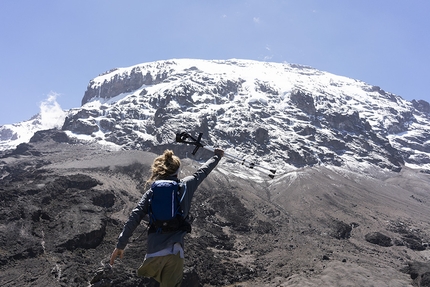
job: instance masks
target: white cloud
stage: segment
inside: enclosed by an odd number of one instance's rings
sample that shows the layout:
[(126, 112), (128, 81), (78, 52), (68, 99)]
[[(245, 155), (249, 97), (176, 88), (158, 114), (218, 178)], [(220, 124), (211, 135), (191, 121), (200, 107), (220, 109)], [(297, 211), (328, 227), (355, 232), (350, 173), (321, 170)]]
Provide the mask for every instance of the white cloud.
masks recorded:
[(60, 106), (56, 100), (59, 94), (51, 92), (45, 100), (41, 102), (40, 106), (40, 110), (41, 124), (43, 128), (48, 129), (57, 128), (61, 128), (64, 122), (66, 116), (66, 112), (62, 110)]
[(254, 17), (253, 19), (254, 23), (259, 24), (260, 22), (260, 18), (258, 17)]

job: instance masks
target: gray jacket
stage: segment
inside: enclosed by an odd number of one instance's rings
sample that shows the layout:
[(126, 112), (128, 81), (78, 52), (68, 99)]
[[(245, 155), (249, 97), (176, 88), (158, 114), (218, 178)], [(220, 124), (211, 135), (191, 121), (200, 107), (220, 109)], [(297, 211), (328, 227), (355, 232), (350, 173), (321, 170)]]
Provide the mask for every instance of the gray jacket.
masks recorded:
[[(189, 212), (193, 195), (199, 185), (216, 166), (221, 158), (220, 156), (215, 155), (201, 166), (192, 176), (188, 176), (182, 179), (183, 185), (180, 191), (182, 196), (186, 189), (186, 192), (183, 201), (181, 202), (181, 206), (184, 212), (184, 216), (187, 216)], [(125, 224), (123, 230), (118, 239), (117, 248), (120, 249), (125, 249), (129, 239), (141, 221), (148, 213), (148, 201), (151, 190), (147, 190), (136, 207), (132, 211), (128, 220)], [(147, 253), (154, 253), (169, 247), (178, 242), (184, 247), (184, 237), (187, 233), (184, 231), (175, 231), (177, 232), (163, 233), (152, 233), (148, 234), (148, 242)]]

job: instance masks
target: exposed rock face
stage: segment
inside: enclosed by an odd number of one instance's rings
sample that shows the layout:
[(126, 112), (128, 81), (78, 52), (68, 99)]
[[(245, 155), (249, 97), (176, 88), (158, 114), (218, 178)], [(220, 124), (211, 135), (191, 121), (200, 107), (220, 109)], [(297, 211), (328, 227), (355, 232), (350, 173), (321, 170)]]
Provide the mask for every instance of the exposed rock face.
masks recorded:
[(47, 141), (52, 140), (58, 143), (69, 143), (73, 142), (73, 139), (70, 139), (64, 132), (56, 130), (43, 130), (41, 131), (37, 131), (29, 141), (30, 143), (43, 142)]
[(6, 129), (2, 128), (0, 131), (0, 140), (3, 141), (9, 140), (13, 140), (17, 139), (17, 135), (14, 131), (10, 129)]
[(421, 112), (422, 112), (428, 116), (430, 116), (430, 104), (427, 102), (423, 100), (413, 100), (412, 103), (415, 108), (416, 109)]
[[(143, 85), (151, 85), (159, 83), (167, 77), (167, 72), (165, 71), (160, 74), (155, 74), (154, 76), (148, 71), (146, 72), (139, 67), (134, 67), (126, 76), (117, 74), (111, 79), (109, 81), (105, 81), (103, 85), (95, 86), (93, 81), (90, 82), (82, 100), (82, 106), (90, 100), (96, 97), (102, 97), (105, 99), (109, 99), (117, 96), (123, 93), (128, 93), (134, 91), (138, 89)], [(114, 72), (118, 69), (114, 69), (106, 73)]]
[(306, 93), (300, 90), (296, 90), (291, 93), (291, 101), (293, 105), (294, 105), (305, 113), (311, 116), (316, 114), (316, 109), (314, 104), (314, 100), (311, 94), (306, 94)]

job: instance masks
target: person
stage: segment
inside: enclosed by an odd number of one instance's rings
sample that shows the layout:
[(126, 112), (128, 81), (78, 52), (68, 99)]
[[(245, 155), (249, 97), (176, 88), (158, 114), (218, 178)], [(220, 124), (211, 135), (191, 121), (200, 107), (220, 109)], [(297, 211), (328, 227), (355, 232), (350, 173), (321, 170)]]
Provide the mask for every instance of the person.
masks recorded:
[[(183, 228), (175, 231), (165, 232), (148, 232), (147, 243), (147, 253), (142, 264), (137, 271), (137, 276), (147, 277), (151, 277), (160, 283), (160, 287), (178, 287), (182, 284), (184, 260), (184, 237), (189, 230)], [(187, 218), (190, 208), (193, 195), (197, 188), (208, 175), (217, 165), (220, 160), (224, 155), (224, 151), (220, 149), (214, 149), (214, 155), (201, 166), (197, 170), (193, 175), (187, 176), (181, 180), (179, 192), (183, 199), (180, 204), (185, 218)], [(110, 265), (113, 266), (115, 260), (118, 256), (122, 259), (124, 255), (124, 250), (132, 234), (141, 221), (149, 213), (149, 199), (151, 195), (151, 188), (144, 193), (137, 206), (132, 211), (118, 239), (116, 247), (111, 255), (110, 261)], [(181, 163), (179, 158), (170, 150), (165, 150), (163, 154), (154, 160), (151, 168), (152, 174), (147, 184), (158, 180), (174, 180), (178, 181), (178, 175)]]

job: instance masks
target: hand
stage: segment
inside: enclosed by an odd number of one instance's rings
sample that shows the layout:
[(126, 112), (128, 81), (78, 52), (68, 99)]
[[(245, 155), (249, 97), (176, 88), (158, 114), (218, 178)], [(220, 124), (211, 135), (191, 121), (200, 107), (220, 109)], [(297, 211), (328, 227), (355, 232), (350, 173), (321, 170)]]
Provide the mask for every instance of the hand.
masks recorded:
[(115, 260), (119, 255), (121, 260), (122, 259), (124, 255), (124, 250), (122, 249), (115, 248), (111, 256), (110, 261), (110, 263), (111, 267), (114, 263)]
[(224, 155), (224, 151), (220, 149), (214, 149), (214, 154), (219, 156), (221, 159)]

